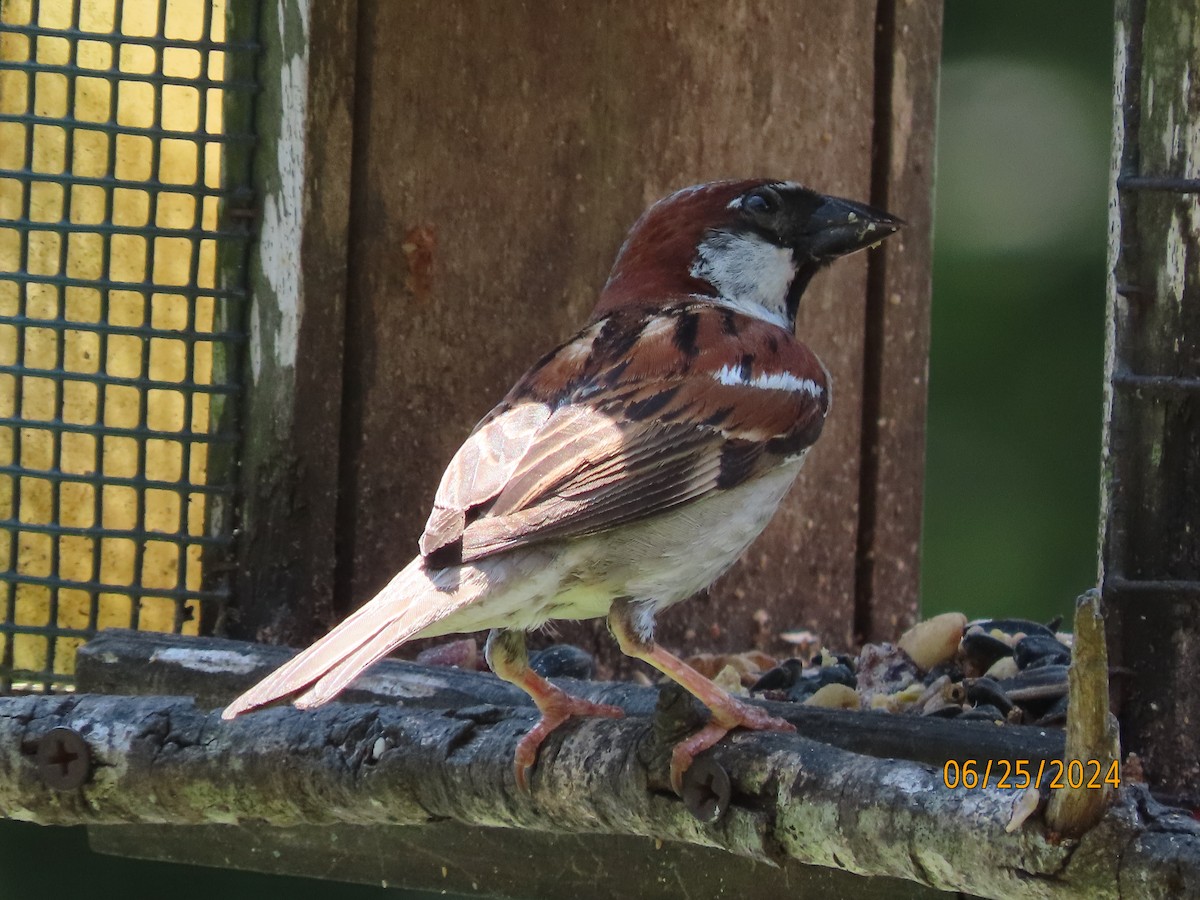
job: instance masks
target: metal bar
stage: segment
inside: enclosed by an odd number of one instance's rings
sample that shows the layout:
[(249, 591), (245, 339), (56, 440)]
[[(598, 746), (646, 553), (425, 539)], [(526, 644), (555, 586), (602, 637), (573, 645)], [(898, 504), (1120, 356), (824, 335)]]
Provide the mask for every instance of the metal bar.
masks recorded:
[[(209, 36), (256, 38), (266, 7), (255, 0), (231, 0), (226, 5), (223, 21), (209, 23)], [(251, 263), (251, 242), (217, 243), (213, 275), (215, 284), (246, 283)], [(199, 573), (203, 586), (231, 593), (239, 559), (232, 546), (227, 551), (202, 554)], [(222, 102), (223, 128), (253, 130), (259, 105), (266, 93), (242, 94), (228, 91)], [(249, 383), (248, 355), (235, 347), (213, 343), (211, 360), (213, 379), (241, 384)], [(247, 145), (225, 145), (220, 148), (220, 176), (224, 183), (255, 184), (253, 154)], [(209, 428), (241, 433), (242, 409), (252, 403), (244, 394), (238, 404), (218, 395), (211, 398), (207, 415)], [(244, 476), (241, 457), (233, 454), (228, 446), (209, 446), (204, 464), (209, 477), (235, 482)], [(253, 223), (246, 216), (264, 201), (256, 194), (251, 198), (215, 202), (217, 221), (232, 227), (239, 226), (249, 230)], [(249, 304), (234, 305), (213, 301), (212, 328), (250, 332)], [(206, 505), (201, 526), (205, 531), (234, 530), (243, 510), (231, 503)], [(259, 78), (259, 68), (249, 56), (223, 56), (224, 74)], [(200, 608), (200, 630), (207, 631), (225, 622), (224, 608), (219, 605)], [(205, 54), (210, 67), (217, 63), (211, 51)], [(322, 586), (319, 581), (308, 584), (319, 594)]]
[[(50, 491), (50, 522), (62, 522), (62, 500), (61, 481), (51, 479), (49, 483)], [(51, 629), (58, 627), (61, 596), (58, 587), (49, 587), (47, 622)], [(63, 436), (61, 432), (51, 432), (51, 469), (62, 470)], [(58, 419), (64, 418), (64, 386), (61, 380), (51, 379), (54, 415)], [(49, 571), (54, 574), (61, 571), (61, 542), (55, 537), (50, 537)], [(70, 240), (65, 234), (59, 238), (58, 271), (65, 274), (68, 270), (70, 254)], [(65, 368), (65, 333), (54, 334), (55, 368)], [(56, 668), (58, 640), (52, 638), (47, 644), (44, 667), (47, 673), (53, 673)], [(68, 129), (64, 134), (64, 158), (69, 166), (74, 157), (74, 131)], [(62, 192), (61, 217), (70, 220), (73, 191), (65, 188)], [(56, 315), (65, 319), (66, 311), (65, 290), (55, 290)], [(76, 112), (76, 91), (66, 90), (66, 116), (74, 119)], [(71, 5), (71, 27), (78, 27), (80, 13), (78, 0)], [(77, 62), (78, 42), (68, 42), (68, 63)], [(49, 690), (49, 682), (44, 687)]]
[[(160, 73), (138, 73), (121, 70), (114, 65), (106, 69), (83, 67), (76, 65), (63, 65), (41, 64), (31, 60), (21, 61), (0, 61), (0, 70), (10, 70), (98, 78), (117, 78), (121, 80), (156, 85), (169, 85), (207, 89), (257, 91), (259, 86), (255, 81), (242, 79), (238, 80), (218, 81), (202, 77), (171, 76)], [(183, 45), (179, 49), (197, 49), (189, 45)]]
[[(0, 626), (0, 632), (35, 635), (47, 637), (46, 625), (28, 625), (15, 623), (11, 625)], [(62, 636), (87, 638), (94, 636), (95, 631), (86, 629), (63, 626), (54, 630), (54, 637)], [(34, 673), (30, 670), (22, 670), (27, 677)], [(68, 679), (69, 676), (62, 676)]]
[[(197, 131), (169, 130), (158, 127), (133, 126), (110, 122), (103, 122), (70, 118), (25, 114), (1, 113), (0, 122), (6, 122), (64, 129), (81, 129), (130, 136), (160, 139), (173, 139), (191, 142), (197, 142)], [(202, 140), (223, 144), (254, 144), (257, 139), (254, 134), (232, 132), (217, 134), (206, 133)]]
[[(4, 625), (10, 626), (16, 623), (18, 583), (7, 584)], [(0, 670), (10, 670), (15, 664), (15, 638), (11, 637), (4, 642), (3, 652), (0, 656)], [(11, 516), (20, 519), (22, 502), (20, 479), (13, 479), (10, 492)], [(30, 167), (34, 166), (33, 126), (24, 126), (25, 140), (23, 165)], [(9, 570), (15, 571), (19, 563), (19, 532), (14, 531), (9, 534)], [(29, 238), (27, 233), (19, 233), (18, 259), (21, 267), (28, 268), (29, 258)], [(11, 459), (19, 462), (23, 455), (23, 436), (19, 430), (13, 430), (11, 442)], [(21, 363), (24, 359), (26, 347), (25, 332), (16, 328), (14, 360)], [(17, 379), (13, 391), (13, 411), (18, 416), (23, 413), (23, 384)], [(36, 107), (35, 78), (27, 78), (25, 110), (30, 111)], [(21, 217), (28, 220), (31, 214), (31, 189), (22, 190)], [(18, 289), (17, 311), (20, 316), (27, 312), (27, 291)], [(31, 7), (31, 21), (37, 21), (40, 11), (40, 0), (33, 0)], [(11, 681), (6, 678), (0, 687), (7, 689)], [(30, 51), (36, 53), (36, 41)]]
[(1163, 392), (1171, 392), (1176, 391), (1182, 393), (1200, 392), (1200, 377), (1181, 377), (1162, 375), (1151, 375), (1115, 372), (1112, 377), (1112, 383), (1117, 386), (1133, 389), (1144, 389)]
[[(134, 495), (134, 512), (136, 527), (140, 530), (147, 530), (148, 499), (144, 490), (137, 490)], [(133, 579), (139, 583), (143, 578), (145, 570), (145, 542), (135, 542), (133, 548)], [(153, 126), (162, 129), (163, 122), (162, 85), (152, 85), (153, 101)], [(156, 140), (151, 145), (150, 170), (152, 177), (162, 178), (162, 143)], [(159, 241), (151, 238), (147, 240), (143, 261), (148, 275), (156, 269), (155, 259), (160, 248)], [(146, 427), (148, 423), (149, 392), (143, 391), (137, 393), (137, 421), (139, 427)], [(146, 442), (140, 441), (135, 444), (135, 471), (144, 476), (146, 472)], [(152, 341), (146, 341), (138, 358), (139, 377), (149, 377), (149, 359)], [(158, 2), (157, 7), (155, 37), (162, 37), (165, 33), (166, 3)], [(148, 222), (157, 221), (159, 193), (154, 191), (148, 195)], [(140, 626), (141, 605), (135, 602), (130, 607), (129, 628), (136, 629)], [(151, 300), (143, 294), (143, 321), (152, 321)], [(163, 71), (163, 47), (154, 47), (155, 70)], [(196, 183), (203, 184), (197, 163), (204, 152), (202, 147), (197, 147)], [(194, 259), (198, 254), (198, 245), (191, 243), (189, 257)], [(186, 497), (180, 496), (179, 507), (187, 507)], [(195, 284), (195, 279), (189, 279), (188, 284)], [(180, 450), (189, 445), (185, 441)], [(181, 469), (182, 476), (188, 470)], [(185, 323), (184, 332), (189, 331)]]
[(128, 35), (118, 32), (109, 33), (84, 31), (76, 29), (64, 29), (48, 28), (32, 24), (26, 25), (5, 24), (0, 27), (0, 33), (8, 32), (36, 37), (50, 37), (92, 41), (111, 44), (118, 47), (125, 44), (142, 45), (152, 47), (215, 50), (225, 52), (242, 52), (253, 53), (259, 50), (261, 46), (257, 41), (233, 41), (215, 42), (210, 39), (179, 39), (159, 37)]
[(189, 333), (185, 330), (173, 330), (147, 326), (115, 325), (104, 322), (85, 322), (38, 318), (25, 315), (0, 316), (0, 325), (6, 324), (19, 326), (18, 330), (25, 328), (37, 328), (58, 331), (78, 331), (90, 333), (113, 335), (123, 335), (179, 341), (190, 343), (215, 341), (220, 342), (237, 343), (246, 340), (246, 334), (234, 332)]
[(0, 464), (0, 475), (5, 475), (46, 481), (54, 483), (76, 483), (103, 486), (124, 487), (170, 491), (177, 494), (230, 495), (235, 492), (236, 486), (228, 484), (198, 484), (152, 479), (144, 477), (132, 477), (108, 475), (101, 473), (71, 473), (53, 470), (32, 469), (27, 466), (11, 464)]
[(1117, 178), (1117, 186), (1119, 190), (1140, 191), (1155, 191), (1179, 193), (1200, 193), (1200, 179), (1164, 176), (1124, 175)]
[[(114, 290), (137, 291), (187, 297), (209, 296), (222, 299), (229, 299), (239, 302), (249, 299), (249, 292), (242, 288), (204, 288), (193, 286), (159, 284), (151, 281), (116, 281), (109, 277), (90, 279), (59, 275), (55, 276), (27, 273), (0, 273), (0, 281), (10, 281), (19, 284), (47, 284), (98, 290), (102, 292)], [(111, 192), (106, 201), (111, 207)], [(112, 257), (106, 252), (105, 261)]]
[[(77, 223), (65, 218), (58, 221), (36, 221), (0, 220), (0, 229), (10, 229), (15, 231), (65, 233), (126, 235), (150, 238), (212, 239), (249, 240), (255, 236), (244, 230), (189, 228), (174, 228), (152, 225), (118, 225), (110, 223)], [(147, 191), (150, 197), (160, 196), (161, 191)]]
[[(217, 601), (226, 599), (225, 592), (201, 590), (181, 592), (172, 588), (143, 588), (136, 584), (121, 584), (102, 582), (95, 580), (74, 580), (53, 576), (39, 576), (6, 570), (0, 572), (0, 582), (6, 581), (47, 587), (51, 586), (79, 590), (88, 590), (100, 593), (112, 593), (126, 596), (147, 598), (160, 597), (167, 599), (179, 598)], [(44, 625), (40, 634), (47, 634)]]
[(219, 394), (233, 395), (240, 391), (240, 386), (232, 384), (216, 384), (187, 381), (176, 382), (150, 378), (116, 376), (97, 372), (88, 373), (64, 369), (43, 369), (29, 366), (0, 364), (0, 374), (51, 379), (61, 379), (81, 384), (125, 386), (149, 390), (156, 389), (176, 391), (180, 393)]
[[(0, 529), (16, 529), (24, 532), (96, 539), (104, 538), (157, 541), (185, 546), (189, 545), (223, 547), (230, 545), (235, 538), (231, 535), (220, 535), (214, 536), (144, 530), (111, 528), (100, 526), (71, 526), (54, 523), (50, 524), (25, 522), (14, 518), (0, 519)], [(29, 477), (40, 477), (34, 473), (29, 473)]]
[[(116, 180), (116, 134), (108, 133), (106, 143), (105, 178)], [(89, 596), (89, 609), (88, 628), (93, 629), (98, 627), (101, 609), (100, 591), (90, 591)], [(112, 235), (101, 235), (103, 247), (102, 278), (111, 281)], [(102, 489), (93, 489), (93, 524), (102, 524), (104, 520), (104, 493)], [(98, 389), (94, 421), (100, 425), (106, 420), (108, 390)], [(108, 358), (108, 333), (102, 332), (97, 334), (98, 352), (98, 367), (104, 367)], [(99, 293), (99, 321), (108, 322), (110, 315), (110, 292), (102, 289)], [(105, 440), (95, 439), (94, 472), (104, 472)], [(111, 187), (104, 190), (104, 221), (113, 219), (115, 188)], [(100, 573), (102, 564), (102, 542), (95, 542), (92, 549), (92, 573)], [(118, 82), (114, 80), (109, 83), (109, 112), (115, 117), (118, 101)], [(122, 22), (124, 13), (124, 0), (115, 0), (114, 23)], [(119, 48), (114, 48), (114, 57), (119, 53)]]
[[(187, 590), (187, 549), (180, 551), (175, 572), (176, 590)], [(196, 344), (185, 348), (184, 377), (191, 382), (195, 380), (195, 357), (200, 348)], [(199, 184), (208, 184), (207, 147), (201, 146), (197, 154), (196, 179)], [(188, 617), (184, 600), (177, 600), (171, 630), (180, 634)], [(200, 128), (207, 130), (208, 91), (200, 91), (198, 96), (197, 119)], [(177, 529), (182, 533), (189, 533), (190, 502), (182, 502), (178, 512)], [(181, 448), (181, 471), (186, 474), (191, 473), (193, 445), (185, 442)], [(184, 394), (183, 421), (193, 428), (196, 424), (193, 420), (194, 394)], [(195, 252), (189, 260), (188, 282), (199, 283), (200, 252)], [(197, 326), (196, 312), (204, 301), (199, 300), (186, 308), (186, 329), (193, 332)], [(193, 212), (192, 228), (202, 230), (204, 226), (204, 200), (196, 202)], [(207, 3), (204, 8), (201, 35), (211, 36), (212, 5)], [(203, 51), (201, 55), (202, 72), (210, 69), (209, 51)], [(207, 450), (207, 445), (194, 445), (203, 448)]]
[[(148, 192), (158, 191), (165, 193), (184, 194), (195, 197), (244, 196), (248, 199), (253, 197), (253, 191), (241, 185), (228, 188), (203, 186), (199, 187), (163, 182), (153, 179), (142, 181), (126, 179), (110, 176), (86, 176), (69, 173), (50, 173), (38, 172), (26, 167), (16, 169), (0, 169), (0, 177), (20, 181), (24, 183), (41, 182), (73, 186), (92, 186), (104, 188), (116, 188)], [(87, 226), (81, 224), (81, 230)]]
[[(134, 494), (134, 514), (136, 526), (139, 530), (147, 530), (147, 515), (149, 504), (146, 491), (138, 489)], [(133, 543), (132, 577), (138, 584), (144, 579), (146, 542)], [(147, 277), (156, 269), (156, 254), (161, 249), (158, 241), (150, 237), (146, 242), (146, 251), (142, 258)], [(160, 129), (163, 124), (162, 85), (152, 85), (153, 103), (153, 126)], [(162, 141), (153, 141), (150, 150), (150, 171), (152, 176), (161, 179), (162, 163)], [(138, 391), (137, 396), (137, 422), (139, 427), (146, 427), (148, 423), (149, 391)], [(150, 352), (153, 340), (144, 343), (138, 356), (139, 377), (148, 378)], [(146, 441), (135, 442), (135, 471), (144, 477), (146, 473)], [(166, 3), (157, 2), (155, 36), (162, 37), (165, 33)], [(157, 222), (159, 192), (151, 192), (148, 196), (148, 222)], [(130, 606), (129, 628), (136, 629), (140, 627), (141, 604), (133, 602)], [(151, 299), (142, 295), (143, 321), (152, 321)], [(163, 47), (153, 47), (155, 70), (161, 72), (163, 67)], [(198, 245), (191, 243), (189, 257), (193, 258), (198, 255)], [(184, 508), (187, 504), (186, 498), (181, 495), (179, 505)], [(196, 147), (197, 161), (203, 154), (203, 148)], [(197, 167), (196, 183), (204, 184)], [(188, 445), (185, 441), (180, 448)], [(196, 283), (192, 278), (188, 283)], [(189, 331), (185, 324), (184, 331)]]
[[(0, 416), (0, 427), (9, 427), (20, 429), (68, 431), (103, 436), (160, 439), (177, 441), (184, 440), (211, 443), (235, 443), (241, 439), (238, 434), (218, 432), (214, 433), (204, 433), (193, 431), (165, 431), (139, 427), (127, 427), (106, 425), (99, 422), (87, 424), (37, 420), (14, 416)], [(102, 464), (98, 470), (102, 470)]]

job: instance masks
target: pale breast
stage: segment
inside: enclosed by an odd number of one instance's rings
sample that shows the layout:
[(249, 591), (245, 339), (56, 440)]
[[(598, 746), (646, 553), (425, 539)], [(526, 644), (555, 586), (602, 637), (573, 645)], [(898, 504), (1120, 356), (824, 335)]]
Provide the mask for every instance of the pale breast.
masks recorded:
[(433, 625), (421, 637), (494, 628), (534, 629), (552, 620), (581, 620), (606, 616), (614, 599), (625, 597), (648, 601), (658, 610), (679, 602), (707, 587), (739, 558), (771, 519), (803, 463), (802, 454), (758, 478), (659, 515), (600, 534), (524, 548), (459, 567), (459, 571), (483, 578), (487, 583), (486, 596)]
[(652, 601), (658, 610), (674, 604), (708, 587), (718, 576), (727, 570), (762, 532), (793, 483), (804, 459), (802, 454), (758, 478), (631, 527), (614, 536), (605, 553), (610, 580), (623, 586), (619, 595)]

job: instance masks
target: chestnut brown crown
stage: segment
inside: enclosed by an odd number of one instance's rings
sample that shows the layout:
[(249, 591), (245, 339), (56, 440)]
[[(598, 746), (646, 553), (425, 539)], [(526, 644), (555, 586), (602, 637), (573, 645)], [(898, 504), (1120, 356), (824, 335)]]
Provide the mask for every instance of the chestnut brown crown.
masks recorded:
[(756, 179), (713, 182), (682, 189), (652, 205), (635, 223), (622, 246), (593, 315), (594, 320), (616, 309), (659, 303), (675, 297), (703, 297), (792, 328), (801, 295), (814, 274), (831, 260), (878, 243), (898, 230), (904, 222), (894, 216), (855, 201), (824, 195), (793, 182)]

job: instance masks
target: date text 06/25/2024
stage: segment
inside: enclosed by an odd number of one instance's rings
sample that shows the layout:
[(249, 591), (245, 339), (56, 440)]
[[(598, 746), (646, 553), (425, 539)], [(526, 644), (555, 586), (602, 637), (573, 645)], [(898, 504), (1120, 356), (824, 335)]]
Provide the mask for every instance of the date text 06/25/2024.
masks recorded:
[(943, 784), (949, 789), (1023, 789), (1032, 786), (1043, 786), (1053, 790), (1066, 788), (1079, 789), (1120, 788), (1119, 764), (1116, 760), (1109, 761), (1072, 759), (1067, 761), (1055, 759), (982, 760), (968, 759), (963, 761), (949, 760), (943, 765)]

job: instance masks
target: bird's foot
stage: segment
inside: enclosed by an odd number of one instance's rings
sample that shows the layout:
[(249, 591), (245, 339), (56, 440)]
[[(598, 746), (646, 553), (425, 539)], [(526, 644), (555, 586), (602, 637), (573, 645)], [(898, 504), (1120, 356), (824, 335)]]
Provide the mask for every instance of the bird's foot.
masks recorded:
[(708, 724), (675, 746), (672, 752), (670, 771), (671, 786), (677, 794), (682, 795), (684, 775), (693, 763), (695, 757), (717, 743), (730, 731), (737, 727), (762, 731), (796, 732), (795, 726), (783, 719), (771, 715), (760, 707), (743, 702), (726, 694), (721, 702), (711, 707), (712, 717)]
[(526, 736), (518, 742), (514, 763), (514, 768), (517, 784), (523, 790), (529, 790), (528, 778), (530, 770), (536, 762), (542, 743), (549, 734), (573, 716), (620, 718), (625, 715), (621, 707), (587, 701), (550, 686), (552, 690), (534, 696), (542, 715), (540, 719)]

